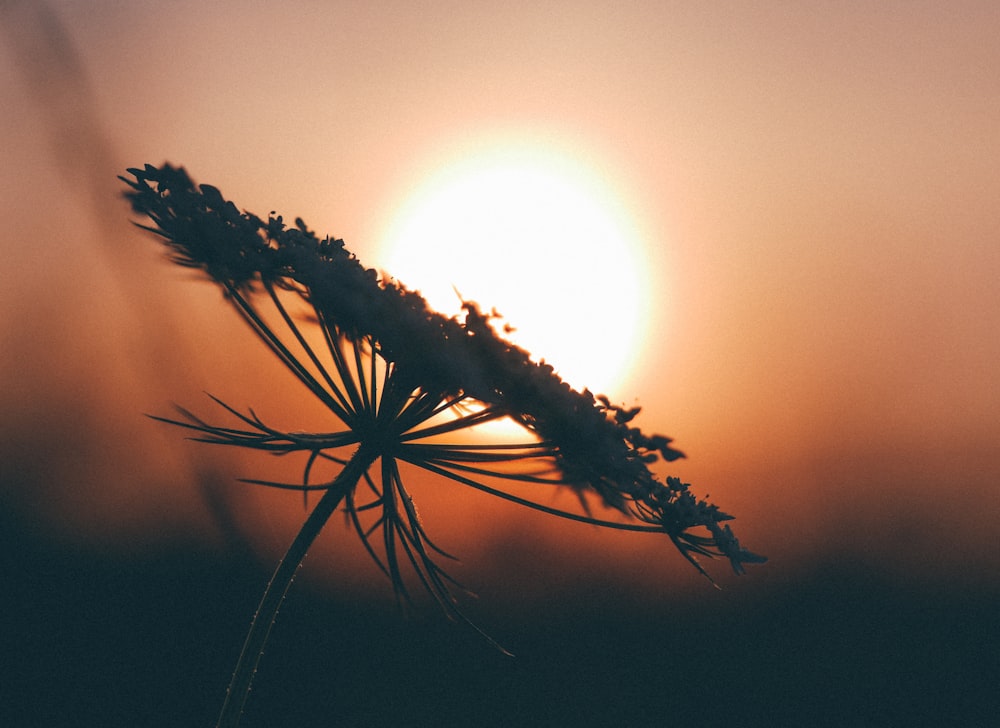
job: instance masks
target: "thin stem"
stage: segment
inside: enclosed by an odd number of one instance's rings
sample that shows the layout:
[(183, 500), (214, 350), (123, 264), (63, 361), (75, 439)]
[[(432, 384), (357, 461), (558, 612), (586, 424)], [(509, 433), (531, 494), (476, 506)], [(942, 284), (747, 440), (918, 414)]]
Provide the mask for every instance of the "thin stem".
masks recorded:
[(295, 574), (322, 528), (343, 499), (353, 488), (379, 455), (377, 451), (363, 446), (358, 449), (335, 479), (308, 517), (276, 569), (265, 591), (253, 620), (234, 672), (216, 728), (235, 728), (239, 723), (266, 642), (280, 607)]
[[(445, 466), (457, 467), (445, 461), (427, 460), (410, 456), (406, 451), (397, 452), (397, 458), (434, 473), (479, 490), (526, 507), (566, 519), (613, 529), (640, 532), (650, 532), (661, 533), (665, 529), (660, 525), (646, 525), (609, 521), (554, 508), (496, 489), (447, 469)], [(528, 482), (524, 477), (519, 479)]]
[(258, 337), (301, 382), (343, 422), (349, 427), (352, 426), (356, 413), (350, 410), (347, 402), (338, 402), (342, 397), (337, 389), (337, 398), (325, 389), (273, 331), (262, 318), (250, 301), (243, 296), (238, 289), (230, 285), (225, 285), (226, 290), (234, 306)]
[[(354, 389), (352, 379), (349, 375), (345, 375), (342, 369), (338, 366), (342, 380), (342, 387), (338, 387), (314, 352), (288, 312), (271, 284), (265, 284), (268, 293), (276, 309), (302, 349), (324, 379), (329, 390), (341, 403), (347, 411), (358, 412), (358, 399), (354, 394)], [(352, 403), (347, 402), (342, 393), (341, 389), (346, 389), (351, 396)]]

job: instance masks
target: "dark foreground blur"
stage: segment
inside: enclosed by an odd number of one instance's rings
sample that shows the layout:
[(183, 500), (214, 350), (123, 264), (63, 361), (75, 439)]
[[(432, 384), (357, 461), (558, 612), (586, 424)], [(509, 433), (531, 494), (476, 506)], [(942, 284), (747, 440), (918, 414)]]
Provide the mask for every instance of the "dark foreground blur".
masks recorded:
[[(485, 623), (519, 656), (506, 659), (468, 630), (448, 623), (429, 608), (407, 621), (392, 609), (332, 601), (296, 582), (274, 630), (245, 719), (245, 726), (767, 726), (985, 726), (1000, 713), (1000, 622), (997, 617), (998, 593), (965, 589), (959, 593), (913, 592), (847, 565), (815, 569), (816, 578), (758, 594), (739, 606), (644, 606), (628, 595), (606, 594), (595, 584), (534, 614), (489, 614)], [(130, 559), (79, 554), (35, 539), (25, 525), (4, 515), (0, 528), (3, 591), (0, 597), (0, 726), (213, 726), (244, 632), (268, 574), (237, 553), (225, 560), (193, 548)]]

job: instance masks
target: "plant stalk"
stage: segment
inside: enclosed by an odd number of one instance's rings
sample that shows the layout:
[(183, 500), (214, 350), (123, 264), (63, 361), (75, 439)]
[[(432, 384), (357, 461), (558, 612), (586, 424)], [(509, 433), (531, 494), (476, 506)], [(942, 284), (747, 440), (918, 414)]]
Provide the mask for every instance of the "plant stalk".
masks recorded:
[(362, 445), (349, 460), (311, 512), (280, 562), (267, 586), (252, 622), (231, 680), (216, 728), (237, 728), (265, 645), (278, 612), (294, 576), (316, 538), (339, 504), (378, 457), (378, 452)]

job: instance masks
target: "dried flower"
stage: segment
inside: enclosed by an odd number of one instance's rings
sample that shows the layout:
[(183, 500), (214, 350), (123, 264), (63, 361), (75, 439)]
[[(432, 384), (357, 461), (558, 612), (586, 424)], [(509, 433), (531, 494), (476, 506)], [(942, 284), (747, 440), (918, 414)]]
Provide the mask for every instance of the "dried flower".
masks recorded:
[[(558, 516), (614, 528), (666, 533), (684, 556), (704, 574), (695, 555), (725, 555), (739, 574), (745, 565), (766, 560), (741, 547), (725, 521), (733, 518), (691, 494), (688, 485), (673, 477), (661, 482), (648, 467), (656, 461), (683, 458), (667, 436), (646, 434), (632, 424), (640, 409), (615, 406), (604, 396), (574, 390), (547, 366), (498, 334), (494, 314), (484, 314), (474, 302), (465, 301), (463, 317), (448, 317), (430, 310), (421, 295), (364, 267), (337, 238), (319, 239), (299, 218), (291, 228), (273, 213), (266, 220), (239, 210), (214, 187), (194, 184), (183, 168), (146, 166), (123, 177), (133, 209), (152, 221), (143, 227), (163, 238), (175, 263), (204, 271), (274, 354), (339, 421), (343, 429), (327, 434), (286, 433), (264, 424), (251, 410), (246, 415), (216, 400), (239, 423), (232, 427), (211, 425), (183, 409), (181, 419), (159, 418), (194, 431), (198, 440), (283, 454), (299, 452), (307, 456), (301, 483), (249, 482), (323, 494), (272, 580), (237, 671), (220, 724), (235, 725), (265, 636), (293, 572), (324, 523), (341, 503), (371, 557), (390, 578), (399, 596), (407, 596), (400, 565), (404, 558), (449, 615), (464, 619), (449, 588), (455, 584), (434, 559), (447, 556), (426, 534), (399, 472), (402, 461), (477, 489)], [(506, 492), (486, 479), (574, 489), (584, 507), (584, 514), (560, 510)], [(518, 444), (457, 441), (458, 433), (504, 416), (523, 427), (527, 441)], [(587, 507), (587, 493), (632, 519), (628, 523), (595, 519)], [(323, 350), (315, 350), (301, 329), (295, 307), (304, 306), (323, 337)], [(312, 482), (316, 463), (336, 465), (338, 475), (326, 482)], [(280, 337), (258, 303), (270, 305), (287, 333)], [(377, 531), (381, 536), (381, 550), (371, 543)], [(263, 614), (268, 621), (253, 637)]]

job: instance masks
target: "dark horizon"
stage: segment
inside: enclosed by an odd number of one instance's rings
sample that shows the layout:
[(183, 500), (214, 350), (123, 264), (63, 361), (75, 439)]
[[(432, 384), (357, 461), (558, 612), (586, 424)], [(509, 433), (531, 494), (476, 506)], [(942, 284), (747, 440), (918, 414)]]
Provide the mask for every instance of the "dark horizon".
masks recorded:
[[(300, 580), (294, 585), (273, 632), (246, 712), (246, 726), (380, 725), (449, 726), (663, 725), (718, 726), (987, 725), (1000, 707), (994, 684), (1000, 669), (995, 589), (983, 588), (946, 592), (925, 587), (900, 588), (899, 583), (854, 562), (818, 563), (814, 576), (745, 595), (730, 587), (724, 601), (710, 588), (680, 604), (650, 602), (624, 589), (605, 591), (599, 581), (579, 582), (549, 602), (511, 610), (486, 601), (472, 605), (477, 621), (516, 655), (507, 658), (470, 629), (447, 621), (432, 605), (423, 603), (407, 619), (387, 600), (341, 599)], [(214, 721), (246, 626), (270, 571), (239, 554), (180, 547), (101, 559), (41, 543), (17, 523), (4, 520), (5, 611), (2, 722), (12, 726), (101, 725), (107, 727), (209, 725)]]

